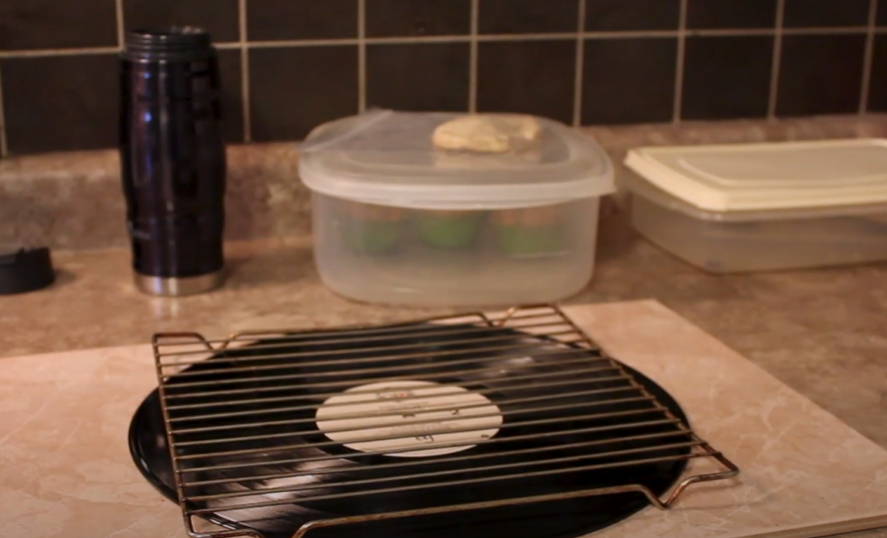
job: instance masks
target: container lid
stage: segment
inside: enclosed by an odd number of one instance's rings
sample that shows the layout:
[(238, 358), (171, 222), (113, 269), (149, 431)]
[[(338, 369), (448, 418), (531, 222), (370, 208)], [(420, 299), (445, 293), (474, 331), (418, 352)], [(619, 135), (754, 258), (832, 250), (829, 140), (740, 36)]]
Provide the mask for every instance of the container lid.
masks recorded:
[(451, 113), (422, 113), (375, 110), (322, 125), (313, 131), (302, 146), (299, 167), (301, 179), (313, 191), (344, 199), (390, 206), (423, 209), (496, 209), (550, 204), (607, 194), (614, 191), (612, 166), (607, 154), (589, 137), (560, 123), (542, 118), (534, 118), (540, 128), (535, 142), (527, 147), (503, 153), (485, 153), (439, 149), (433, 142), (434, 132), (440, 125), (466, 115)]
[(835, 207), (887, 203), (887, 139), (855, 139), (846, 140), (636, 148), (628, 153), (624, 164), (659, 189), (696, 208), (718, 212), (740, 212), (778, 210), (820, 209)]

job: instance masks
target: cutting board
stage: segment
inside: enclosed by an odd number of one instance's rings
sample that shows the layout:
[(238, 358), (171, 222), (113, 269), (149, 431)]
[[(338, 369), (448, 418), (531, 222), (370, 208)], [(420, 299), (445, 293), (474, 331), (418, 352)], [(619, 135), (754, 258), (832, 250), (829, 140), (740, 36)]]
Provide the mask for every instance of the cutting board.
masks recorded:
[[(696, 431), (741, 467), (741, 475), (729, 481), (699, 485), (689, 490), (669, 512), (650, 508), (594, 536), (602, 538), (645, 537), (676, 538), (806, 538), (887, 526), (887, 452), (696, 327), (654, 301), (568, 307), (564, 311), (609, 353), (657, 381), (673, 394), (687, 412)], [(0, 361), (0, 536), (6, 538), (98, 537), (117, 538), (185, 538), (179, 507), (161, 497), (140, 475), (129, 457), (126, 436), (130, 418), (140, 402), (156, 385), (150, 346), (141, 345), (4, 359)]]

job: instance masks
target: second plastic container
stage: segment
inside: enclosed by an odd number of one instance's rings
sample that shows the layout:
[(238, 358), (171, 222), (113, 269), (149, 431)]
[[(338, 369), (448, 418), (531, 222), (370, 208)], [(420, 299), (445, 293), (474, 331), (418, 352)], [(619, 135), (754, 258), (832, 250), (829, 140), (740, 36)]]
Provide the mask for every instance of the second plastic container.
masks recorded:
[(861, 139), (678, 147), (638, 148), (629, 152), (625, 165), (632, 171), (622, 179), (632, 195), (631, 219), (635, 228), (654, 243), (707, 272), (724, 273), (782, 270), (887, 261), (887, 140)]

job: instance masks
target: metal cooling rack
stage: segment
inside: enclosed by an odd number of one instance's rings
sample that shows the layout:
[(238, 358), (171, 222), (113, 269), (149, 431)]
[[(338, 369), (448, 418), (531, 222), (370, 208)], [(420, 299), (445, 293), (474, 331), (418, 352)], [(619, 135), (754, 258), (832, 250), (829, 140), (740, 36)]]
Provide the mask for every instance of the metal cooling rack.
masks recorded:
[[(562, 464), (557, 473), (586, 472), (706, 458), (720, 470), (686, 477), (661, 499), (642, 484), (625, 484), (612, 487), (432, 507), (309, 521), (296, 531), (292, 538), (301, 538), (313, 529), (366, 522), (627, 493), (641, 493), (658, 509), (667, 510), (694, 484), (730, 478), (738, 474), (738, 467), (689, 429), (633, 377), (622, 364), (606, 355), (557, 306), (517, 307), (497, 315), (479, 313), (425, 319), (405, 324), (308, 331), (272, 331), (239, 333), (222, 340), (210, 340), (196, 333), (162, 333), (154, 335), (153, 344), (160, 398), (179, 502), (188, 532), (193, 538), (264, 537), (256, 531), (225, 530), (207, 533), (195, 531), (194, 516), (294, 503), (293, 499), (271, 500), (272, 495), (300, 491), (300, 486), (234, 492), (214, 489), (246, 478), (199, 479), (200, 473), (251, 468), (257, 463), (249, 458), (265, 451), (281, 452), (280, 438), (300, 436), (299, 432), (241, 436), (229, 426), (195, 427), (202, 420), (235, 420), (252, 432), (282, 423), (262, 418), (265, 414), (318, 408), (324, 399), (344, 391), (343, 382), (323, 381), (323, 367), (330, 367), (329, 377), (341, 375), (341, 361), (335, 361), (336, 350), (327, 350), (280, 353), (281, 349), (304, 337), (307, 346), (335, 344), (345, 337), (350, 345), (359, 341), (372, 356), (347, 361), (350, 371), (366, 376), (359, 384), (417, 377), (397, 375), (397, 367), (363, 367), (378, 362), (409, 361), (428, 356), (421, 343), (378, 346), (389, 339), (446, 335), (448, 344), (466, 343), (471, 349), (444, 352), (451, 375), (484, 373), (489, 366), (483, 353), (496, 353), (496, 359), (527, 357), (526, 344), (519, 345), (490, 333), (490, 328), (509, 328), (571, 350), (555, 374), (510, 375), (510, 392), (526, 387), (550, 389), (550, 395), (519, 398), (499, 403), (520, 404), (520, 412), (557, 411), (568, 407), (556, 405), (559, 398), (589, 396), (602, 397), (581, 414), (537, 420), (522, 418), (510, 425), (523, 426), (563, 422), (563, 428), (545, 437), (596, 432), (594, 428), (577, 429), (570, 421), (584, 418), (610, 420), (644, 414), (644, 420), (621, 427), (669, 426), (670, 432), (610, 437), (600, 445), (641, 440), (655, 442), (646, 448), (615, 451), (595, 450), (595, 441), (509, 451), (509, 455), (532, 453), (540, 458), (519, 468), (495, 463), (497, 454), (463, 455), (457, 453), (433, 461), (474, 462), (480, 478), (467, 473), (422, 472), (423, 459), (384, 464), (390, 468), (404, 468), (404, 476), (420, 483), (402, 487), (385, 484), (386, 479), (370, 478), (351, 482), (360, 489), (330, 494), (321, 489), (300, 498), (299, 503), (404, 491), (502, 482), (506, 488), (509, 479), (533, 476), (532, 464)], [(649, 407), (638, 411), (604, 412), (596, 406), (638, 401), (647, 402)], [(546, 457), (545, 452), (582, 445), (588, 452), (584, 457)], [(321, 369), (310, 377), (322, 380), (304, 383), (304, 374), (280, 375), (288, 365)], [(275, 397), (266, 395), (286, 387), (321, 391), (307, 396)], [(188, 372), (186, 367), (204, 364), (209, 354), (227, 367)], [(249, 480), (296, 478), (306, 472), (248, 475)], [(213, 451), (213, 444), (249, 442), (251, 448), (223, 452)], [(423, 444), (423, 449), (476, 445), (477, 441)], [(325, 439), (291, 446), (327, 448), (342, 444)], [(314, 457), (280, 459), (268, 463), (295, 464), (325, 459)], [(362, 453), (367, 456), (418, 450), (413, 446)], [(226, 356), (226, 351), (250, 344), (251, 356)], [(225, 464), (200, 467), (200, 460), (207, 457), (226, 457)], [(512, 440), (533, 440), (531, 435), (490, 439), (484, 442), (506, 444)], [(682, 454), (657, 457), (644, 453), (678, 449), (686, 451)], [(237, 388), (244, 381), (267, 383), (267, 387)], [(181, 436), (200, 432), (199, 441), (180, 441)], [(454, 412), (479, 405), (434, 408)], [(239, 404), (258, 406), (258, 410), (235, 411)], [(599, 428), (612, 434), (621, 428), (618, 424)], [(413, 434), (406, 433), (384, 440), (409, 439)], [(614, 381), (614, 386), (600, 389), (600, 381)], [(224, 405), (204, 400), (224, 396)], [(182, 409), (192, 413), (185, 418), (175, 418)], [(207, 506), (214, 501), (223, 502), (224, 509)], [(559, 353), (550, 346), (543, 353)], [(218, 379), (205, 379), (215, 374), (225, 375)], [(384, 438), (376, 437), (359, 441), (378, 441)], [(383, 416), (369, 413), (358, 418)], [(263, 439), (274, 443), (262, 448)], [(283, 423), (306, 422), (304, 418)]]

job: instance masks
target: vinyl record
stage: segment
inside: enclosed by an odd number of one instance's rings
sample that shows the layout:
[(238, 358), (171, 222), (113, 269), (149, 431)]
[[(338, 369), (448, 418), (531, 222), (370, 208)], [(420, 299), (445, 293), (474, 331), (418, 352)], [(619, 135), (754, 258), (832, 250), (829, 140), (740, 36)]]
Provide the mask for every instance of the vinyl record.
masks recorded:
[[(662, 448), (662, 435), (680, 435), (673, 424), (661, 424), (662, 414), (649, 399), (624, 397), (635, 385), (615, 377), (612, 365), (591, 351), (511, 329), (469, 325), (470, 337), (450, 325), (406, 325), (394, 336), (359, 337), (299, 334), (282, 341), (262, 341), (218, 354), (187, 369), (188, 377), (171, 379), (167, 393), (174, 394), (178, 382), (224, 389), (186, 402), (200, 405), (170, 412), (193, 431), (176, 437), (190, 465), (187, 480), (207, 487), (188, 490), (191, 497), (222, 492), (224, 496), (201, 501), (209, 520), (229, 528), (256, 530), (268, 538), (289, 538), (302, 525), (312, 520), (558, 493), (627, 484), (642, 484), (660, 496), (673, 486), (685, 468), (687, 447)], [(626, 493), (311, 530), (308, 537), (353, 537), (374, 535), (436, 537), (575, 537), (601, 529), (650, 506), (641, 494)], [(131, 453), (140, 471), (167, 499), (177, 499), (158, 392), (145, 398), (132, 420), (129, 435)], [(403, 436), (404, 427), (418, 428), (408, 411), (368, 430), (352, 427), (349, 411), (383, 409), (375, 401), (391, 395), (399, 399), (397, 405), (426, 398), (453, 403), (469, 416), (441, 418), (428, 435)], [(673, 398), (647, 377), (622, 365), (623, 370), (685, 424), (687, 418)], [(227, 375), (228, 359), (249, 357), (256, 370)], [(613, 452), (640, 454), (634, 459), (672, 459), (624, 467)], [(235, 510), (232, 503), (273, 501), (275, 505)], [(268, 412), (268, 400), (290, 402), (282, 412)], [(221, 406), (229, 415), (221, 417), (206, 413)], [(687, 441), (686, 437), (674, 436), (666, 442)], [(261, 411), (261, 425), (252, 414)], [(274, 356), (266, 358), (271, 343)]]

